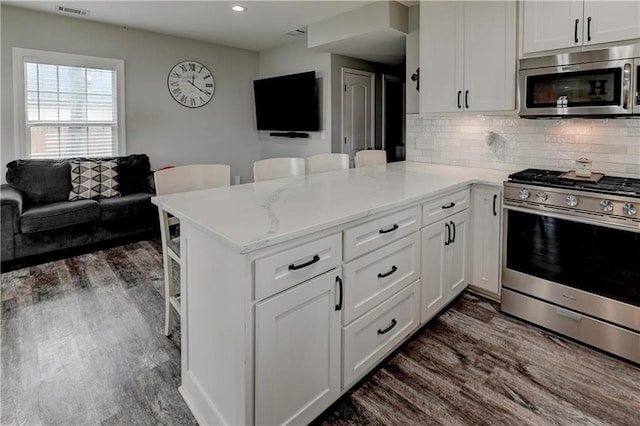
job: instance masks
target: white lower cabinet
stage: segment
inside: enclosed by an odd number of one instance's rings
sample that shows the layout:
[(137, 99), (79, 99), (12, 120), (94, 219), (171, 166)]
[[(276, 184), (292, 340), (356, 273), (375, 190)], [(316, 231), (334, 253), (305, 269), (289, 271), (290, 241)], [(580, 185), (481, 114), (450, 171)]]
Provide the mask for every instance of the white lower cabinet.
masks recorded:
[(472, 228), (471, 247), (472, 267), (470, 284), (476, 288), (496, 296), (500, 295), (501, 284), (500, 279), (501, 235), (501, 187), (482, 186), (475, 186), (472, 190)]
[(420, 281), (417, 280), (393, 296), (346, 327), (343, 332), (343, 388), (347, 388), (385, 357), (392, 349), (417, 328), (420, 322)]
[(467, 271), (469, 223), (469, 213), (467, 209), (423, 228), (421, 232), (422, 237), (421, 264), (422, 289), (421, 322), (425, 322), (431, 318), (450, 302), (454, 298), (463, 291), (467, 284)]
[(334, 270), (256, 304), (255, 381), (255, 425), (308, 424), (339, 397), (340, 392), (341, 314), (342, 284), (339, 270)]

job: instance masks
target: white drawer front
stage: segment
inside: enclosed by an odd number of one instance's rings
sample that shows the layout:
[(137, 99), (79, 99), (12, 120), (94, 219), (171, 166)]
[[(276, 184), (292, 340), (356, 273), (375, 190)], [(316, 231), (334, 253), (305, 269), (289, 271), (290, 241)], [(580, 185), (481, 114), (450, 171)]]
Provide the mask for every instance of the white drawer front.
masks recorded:
[(345, 306), (343, 314), (343, 323), (347, 324), (376, 306), (409, 284), (419, 278), (420, 264), (420, 234), (417, 232), (348, 263), (343, 266), (344, 276)]
[(343, 329), (343, 389), (348, 387), (375, 365), (416, 328), (418, 327), (420, 318), (420, 281), (417, 280), (382, 304)]
[(341, 234), (334, 234), (305, 244), (255, 261), (255, 292), (257, 300), (261, 300), (309, 279), (319, 275), (339, 265), (342, 259)]
[(422, 226), (426, 226), (458, 212), (467, 209), (470, 203), (470, 193), (469, 189), (465, 189), (436, 199), (423, 204)]
[(344, 231), (344, 247), (345, 261), (347, 261), (383, 246), (388, 243), (399, 239), (414, 232), (420, 228), (421, 219), (420, 206), (416, 206), (411, 208), (379, 218)]

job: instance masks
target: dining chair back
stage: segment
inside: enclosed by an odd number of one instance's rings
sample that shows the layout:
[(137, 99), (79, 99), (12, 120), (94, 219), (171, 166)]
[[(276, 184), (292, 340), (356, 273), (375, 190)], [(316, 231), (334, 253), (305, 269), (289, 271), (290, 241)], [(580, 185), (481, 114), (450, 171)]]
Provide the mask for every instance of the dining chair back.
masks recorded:
[(253, 169), (254, 181), (257, 182), (288, 177), (303, 175), (305, 174), (305, 158), (286, 158), (273, 158), (256, 161), (253, 165)]
[[(219, 164), (201, 164), (180, 166), (154, 172), (154, 179), (157, 196), (166, 195), (183, 192), (226, 186), (230, 185), (231, 174), (229, 165)], [(173, 326), (173, 309), (181, 313), (181, 301), (179, 287), (174, 281), (174, 264), (180, 265), (180, 242), (179, 231), (176, 226), (180, 223), (178, 219), (159, 207), (159, 214), (164, 270), (165, 322), (164, 332), (166, 336), (170, 336)]]
[(306, 170), (307, 174), (311, 174), (345, 169), (349, 169), (349, 158), (348, 154), (332, 153), (324, 153), (322, 154), (318, 154), (307, 158)]
[(364, 150), (356, 152), (354, 161), (355, 163), (355, 167), (362, 167), (374, 165), (381, 165), (387, 163), (387, 156), (385, 150)]

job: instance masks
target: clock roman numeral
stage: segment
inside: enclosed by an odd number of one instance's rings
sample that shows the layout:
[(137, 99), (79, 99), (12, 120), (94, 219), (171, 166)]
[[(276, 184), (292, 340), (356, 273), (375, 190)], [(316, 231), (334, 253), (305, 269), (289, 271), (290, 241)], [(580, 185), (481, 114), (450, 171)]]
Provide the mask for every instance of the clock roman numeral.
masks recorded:
[(202, 73), (201, 72), (204, 67), (202, 64), (200, 68), (198, 71), (198, 73)]
[(181, 103), (185, 104), (187, 100), (187, 97), (185, 95), (181, 95), (180, 100)]
[(172, 93), (175, 95), (173, 96), (177, 96), (181, 94), (181, 90), (178, 88), (174, 89), (173, 88)]
[(209, 83), (205, 84), (205, 87), (213, 87), (213, 84), (212, 83)]
[(171, 73), (171, 76), (175, 78), (180, 78), (181, 76), (181, 75), (174, 71), (174, 72)]
[(174, 80), (170, 82), (170, 86), (176, 87), (179, 86), (179, 82)]
[(187, 72), (188, 70), (188, 69), (183, 63), (181, 66), (180, 64), (180, 68), (183, 72)]
[(189, 70), (191, 71), (195, 71), (195, 64), (191, 63), (187, 65), (189, 65)]
[(204, 75), (203, 79), (207, 79), (211, 77), (211, 75), (209, 74), (205, 76)]
[(196, 105), (196, 102), (194, 98), (191, 98), (190, 101), (191, 105), (194, 106)]
[(207, 101), (205, 99), (200, 96), (199, 98), (201, 102), (201, 103), (205, 103)]

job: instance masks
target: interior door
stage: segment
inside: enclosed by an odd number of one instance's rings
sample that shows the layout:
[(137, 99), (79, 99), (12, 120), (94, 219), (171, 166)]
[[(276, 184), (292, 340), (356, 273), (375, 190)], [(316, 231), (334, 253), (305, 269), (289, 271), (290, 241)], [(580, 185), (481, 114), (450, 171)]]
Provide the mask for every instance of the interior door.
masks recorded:
[(374, 74), (370, 72), (342, 68), (343, 92), (343, 107), (342, 111), (343, 135), (343, 148), (342, 152), (349, 154), (351, 164), (353, 164), (355, 152), (366, 149), (374, 149), (374, 109), (373, 105), (374, 99)]

